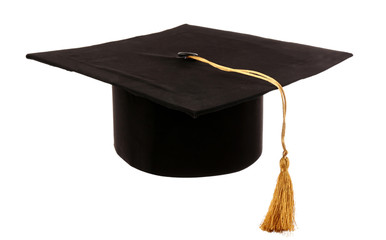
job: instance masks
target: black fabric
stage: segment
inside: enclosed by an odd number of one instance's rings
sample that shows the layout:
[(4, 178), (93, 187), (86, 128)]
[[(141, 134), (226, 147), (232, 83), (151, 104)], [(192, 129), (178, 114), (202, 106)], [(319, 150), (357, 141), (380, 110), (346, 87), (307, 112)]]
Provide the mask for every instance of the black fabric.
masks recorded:
[(230, 173), (244, 169), (256, 161), (262, 153), (262, 136), (263, 96), (227, 109), (207, 114), (195, 119), (181, 112), (167, 108), (140, 97), (136, 97), (122, 88), (113, 86), (114, 134), (114, 143), (117, 154), (132, 166), (143, 171), (159, 175), (178, 177), (194, 177), (209, 176)]
[(200, 62), (176, 58), (177, 53), (182, 51), (195, 52), (207, 59), (228, 67), (255, 70), (269, 75), (277, 80), (284, 86), (303, 78), (319, 73), (348, 58), (353, 55), (348, 53), (269, 39), (248, 35), (188, 25), (184, 25), (158, 33), (88, 47), (40, 53), (28, 54), (28, 58), (83, 74), (91, 77), (123, 88), (135, 95), (140, 96), (167, 107), (187, 113), (194, 117), (206, 113), (217, 111), (258, 97), (274, 89), (274, 86), (264, 81), (234, 73), (228, 73), (220, 71)]
[(30, 54), (27, 57), (44, 63), (80, 73), (113, 85), (114, 131), (114, 143), (117, 153), (132, 166), (147, 172), (164, 176), (187, 177), (209, 176), (234, 172), (246, 168), (258, 159), (262, 151), (262, 95), (276, 88), (270, 83), (243, 75), (221, 71), (201, 62), (176, 57), (178, 52), (194, 52), (207, 59), (227, 67), (255, 70), (269, 75), (279, 81), (283, 86), (318, 73), (352, 56), (348, 53), (274, 40), (243, 34), (187, 25), (183, 25), (176, 28), (153, 34), (82, 48)]

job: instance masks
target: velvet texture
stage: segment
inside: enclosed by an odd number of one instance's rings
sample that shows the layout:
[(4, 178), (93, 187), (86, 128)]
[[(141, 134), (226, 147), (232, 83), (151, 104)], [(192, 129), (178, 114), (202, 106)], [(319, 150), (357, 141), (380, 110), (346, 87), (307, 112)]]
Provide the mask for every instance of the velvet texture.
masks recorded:
[(143, 171), (159, 175), (178, 177), (195, 177), (216, 175), (230, 173), (244, 169), (256, 161), (262, 152), (262, 131), (263, 97), (223, 110), (203, 115), (195, 119), (184, 113), (175, 110), (169, 109), (140, 97), (135, 96), (121, 88), (113, 86), (114, 134), (115, 148), (118, 154), (128, 163), (132, 166)]

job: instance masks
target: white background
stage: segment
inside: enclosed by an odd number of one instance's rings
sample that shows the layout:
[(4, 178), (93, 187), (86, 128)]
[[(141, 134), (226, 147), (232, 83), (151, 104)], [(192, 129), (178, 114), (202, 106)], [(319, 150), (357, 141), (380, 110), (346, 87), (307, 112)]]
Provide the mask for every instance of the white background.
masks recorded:
[(384, 239), (386, 163), (385, 150), (385, 42), (385, 8), (380, 1), (216, 1), (105, 1), (35, 1), (2, 2), (0, 6), (0, 234), (0, 240), (23, 239), (187, 239), (284, 239), (284, 235), (264, 233), (258, 227), (268, 209), (279, 170), (281, 109), (279, 93), (274, 91), (266, 95), (264, 117), (264, 150), (260, 159), (244, 171), (223, 176), (187, 179), (160, 177), (141, 172), (131, 167), (117, 156), (113, 147), (111, 86), (84, 76), (25, 59), (26, 53), (85, 46), (161, 31), (186, 23), (351, 52), (353, 57), (327, 71), (285, 88), (288, 100), (287, 141), (291, 163), (290, 170), (295, 190), (297, 230), (289, 237), (295, 239)]

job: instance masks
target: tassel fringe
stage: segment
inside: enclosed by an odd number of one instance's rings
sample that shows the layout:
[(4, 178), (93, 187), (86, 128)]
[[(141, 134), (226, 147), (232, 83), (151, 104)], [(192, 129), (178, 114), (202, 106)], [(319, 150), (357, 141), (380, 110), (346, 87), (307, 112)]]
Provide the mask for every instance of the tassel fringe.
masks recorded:
[(263, 230), (269, 232), (277, 232), (281, 233), (287, 231), (294, 231), (295, 227), (295, 221), (294, 214), (295, 210), (294, 205), (294, 198), (293, 187), (291, 179), (288, 171), (289, 163), (289, 159), (284, 155), (280, 161), (280, 165), (281, 171), (277, 180), (277, 183), (269, 209), (264, 221), (263, 222), (260, 227)]

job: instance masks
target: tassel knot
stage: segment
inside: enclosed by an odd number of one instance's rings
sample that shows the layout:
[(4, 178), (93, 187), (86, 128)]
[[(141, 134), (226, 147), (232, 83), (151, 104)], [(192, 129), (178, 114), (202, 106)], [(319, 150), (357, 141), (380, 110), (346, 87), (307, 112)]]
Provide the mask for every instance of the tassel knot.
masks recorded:
[(281, 171), (287, 171), (289, 167), (289, 161), (288, 157), (284, 156), (283, 156), (280, 161), (280, 165)]

